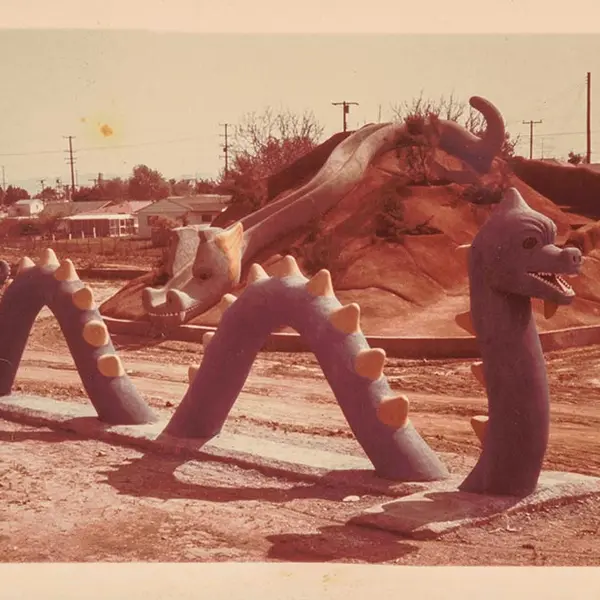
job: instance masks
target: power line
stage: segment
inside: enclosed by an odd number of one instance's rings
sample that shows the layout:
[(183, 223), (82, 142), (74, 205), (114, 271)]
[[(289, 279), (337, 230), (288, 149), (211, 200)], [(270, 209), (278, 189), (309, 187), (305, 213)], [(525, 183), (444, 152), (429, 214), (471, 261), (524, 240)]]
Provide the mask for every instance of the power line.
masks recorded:
[[(130, 144), (125, 144), (106, 146), (84, 147), (78, 149), (78, 152), (89, 151), (107, 151), (124, 148), (133, 148), (145, 146), (169, 144), (196, 140), (205, 138), (205, 136), (195, 136), (168, 140), (161, 140), (142, 142)], [(41, 150), (37, 151), (33, 151), (12, 153), (0, 153), (0, 157), (28, 156), (48, 154), (60, 154), (64, 151), (58, 150)]]
[(536, 121), (530, 120), (528, 121), (523, 121), (523, 124), (529, 124), (530, 128), (530, 157), (528, 158), (532, 159), (533, 157), (533, 133), (534, 125), (537, 124), (541, 124), (543, 120)]
[(226, 123), (219, 125), (224, 127), (224, 133), (219, 136), (224, 138), (224, 143), (222, 147), (224, 154), (225, 166), (224, 173), (224, 177), (227, 178), (228, 174), (228, 159), (229, 155), (228, 134), (228, 128), (231, 124)]
[(73, 136), (65, 136), (65, 139), (68, 139), (69, 147), (68, 151), (67, 151), (69, 155), (69, 159), (67, 159), (67, 163), (70, 164), (71, 180), (71, 199), (73, 199), (75, 192), (75, 181), (74, 166), (75, 160), (73, 156), (73, 152), (72, 143)]
[(349, 113), (350, 105), (360, 105), (356, 102), (351, 102), (344, 101), (340, 102), (332, 102), (332, 105), (337, 106), (343, 106), (343, 131), (346, 132), (347, 130), (347, 116)]
[[(536, 134), (536, 138), (539, 137), (558, 137), (562, 136), (581, 135), (585, 135), (587, 131), (581, 131), (559, 132), (554, 132), (540, 133)], [(600, 130), (592, 130), (592, 133), (599, 133)]]

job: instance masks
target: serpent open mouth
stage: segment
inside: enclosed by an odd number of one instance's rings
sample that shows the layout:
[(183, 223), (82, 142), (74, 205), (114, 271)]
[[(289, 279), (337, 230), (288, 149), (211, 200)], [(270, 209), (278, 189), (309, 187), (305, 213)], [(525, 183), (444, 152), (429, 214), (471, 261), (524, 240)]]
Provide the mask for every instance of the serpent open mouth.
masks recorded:
[(562, 294), (566, 296), (574, 296), (575, 294), (574, 290), (562, 276), (556, 273), (544, 272), (529, 272), (528, 274), (533, 277), (552, 287), (557, 290)]

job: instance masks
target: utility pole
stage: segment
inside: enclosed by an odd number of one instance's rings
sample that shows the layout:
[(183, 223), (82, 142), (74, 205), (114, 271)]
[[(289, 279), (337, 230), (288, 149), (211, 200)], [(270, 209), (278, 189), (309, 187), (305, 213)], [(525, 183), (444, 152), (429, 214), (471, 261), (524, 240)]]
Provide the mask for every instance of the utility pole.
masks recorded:
[(66, 163), (70, 164), (71, 180), (71, 201), (75, 193), (75, 177), (74, 168), (75, 160), (73, 156), (72, 139), (73, 141), (74, 136), (63, 136), (68, 139), (69, 147), (68, 151), (69, 157)]
[(533, 129), (535, 124), (540, 124), (544, 121), (541, 120), (537, 121), (530, 120), (528, 121), (523, 121), (523, 124), (529, 124), (530, 128), (530, 154), (529, 158), (532, 159), (533, 157)]
[(346, 132), (347, 130), (347, 116), (350, 110), (350, 105), (360, 105), (356, 102), (351, 102), (344, 101), (340, 102), (332, 102), (332, 105), (337, 106), (343, 106), (343, 131)]
[(591, 74), (589, 71), (587, 74), (587, 122), (586, 126), (587, 140), (586, 163), (589, 164), (591, 163)]
[(2, 187), (3, 191), (6, 191), (6, 185), (5, 172), (5, 168), (6, 167), (2, 166)]
[(228, 174), (229, 166), (229, 156), (228, 133), (228, 128), (231, 124), (226, 123), (220, 124), (220, 126), (224, 127), (224, 133), (219, 136), (224, 138), (224, 143), (222, 147), (224, 154), (225, 165), (224, 174), (224, 178), (227, 178)]

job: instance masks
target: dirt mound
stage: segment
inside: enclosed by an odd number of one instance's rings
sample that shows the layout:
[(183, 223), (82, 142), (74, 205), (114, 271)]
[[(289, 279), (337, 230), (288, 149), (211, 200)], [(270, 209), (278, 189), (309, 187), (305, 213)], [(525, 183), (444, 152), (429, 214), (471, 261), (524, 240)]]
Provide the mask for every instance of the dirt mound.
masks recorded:
[[(432, 172), (438, 174), (429, 185), (407, 185), (406, 166), (393, 150), (380, 157), (368, 169), (360, 183), (316, 224), (301, 228), (264, 249), (254, 258), (271, 274), (276, 274), (279, 259), (286, 254), (294, 255), (305, 273), (312, 274), (322, 268), (331, 270), (337, 295), (342, 302), (357, 302), (361, 306), (363, 331), (370, 334), (413, 336), (469, 335), (454, 324), (454, 315), (468, 309), (468, 279), (465, 265), (454, 251), (457, 245), (469, 242), (494, 208), (491, 204), (477, 203), (477, 198), (486, 198), (471, 192), (492, 189), (495, 175), (484, 177), (475, 184), (458, 161), (438, 151)], [(543, 330), (600, 322), (600, 261), (594, 258), (586, 263), (582, 277), (573, 283), (579, 297), (570, 308), (562, 308), (549, 322), (540, 317), (541, 303), (534, 303), (539, 328)], [(508, 184), (517, 188), (531, 207), (547, 215), (556, 222), (560, 241), (564, 242), (575, 227), (590, 220), (565, 211), (511, 173), (508, 177)], [(141, 290), (148, 282), (147, 276), (144, 281), (135, 280), (101, 307), (102, 314), (119, 318), (144, 319), (141, 303)], [(191, 320), (191, 324), (216, 325), (220, 314), (216, 308)], [(462, 183), (445, 183), (450, 176)], [(239, 295), (244, 286), (234, 292)]]
[(553, 163), (540, 160), (533, 160), (517, 157), (510, 162), (514, 173), (523, 181), (558, 205), (578, 214), (583, 215), (595, 220), (600, 219), (600, 205), (598, 201), (600, 197), (600, 174), (582, 165), (577, 166)]

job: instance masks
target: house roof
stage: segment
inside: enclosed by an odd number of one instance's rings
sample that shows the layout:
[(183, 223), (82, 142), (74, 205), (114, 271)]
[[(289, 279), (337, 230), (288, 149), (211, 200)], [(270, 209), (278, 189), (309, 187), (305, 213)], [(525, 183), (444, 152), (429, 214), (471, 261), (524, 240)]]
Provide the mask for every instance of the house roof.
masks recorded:
[(14, 201), (14, 205), (26, 206), (35, 203), (43, 202), (39, 199), (23, 199), (15, 202)]
[(138, 211), (140, 213), (156, 214), (177, 212), (182, 214), (186, 212), (218, 212), (225, 208), (232, 197), (228, 195), (204, 194), (205, 195), (187, 196), (176, 196), (170, 197), (154, 202)]
[(128, 201), (130, 200), (117, 203), (110, 203), (93, 210), (87, 211), (85, 212), (120, 214), (129, 214), (127, 215), (135, 214), (153, 202), (149, 201)]
[(92, 220), (112, 220), (129, 218), (133, 218), (133, 215), (125, 213), (81, 213), (79, 214), (71, 215), (63, 218), (63, 220), (75, 221)]
[(45, 205), (42, 215), (47, 216), (67, 216), (75, 214), (79, 214), (85, 212), (91, 212), (109, 205), (110, 201), (82, 201), (78, 202), (50, 202)]
[(206, 194), (200, 195), (177, 198), (172, 198), (178, 203), (188, 208), (192, 211), (196, 211), (219, 210), (228, 205), (232, 195)]

